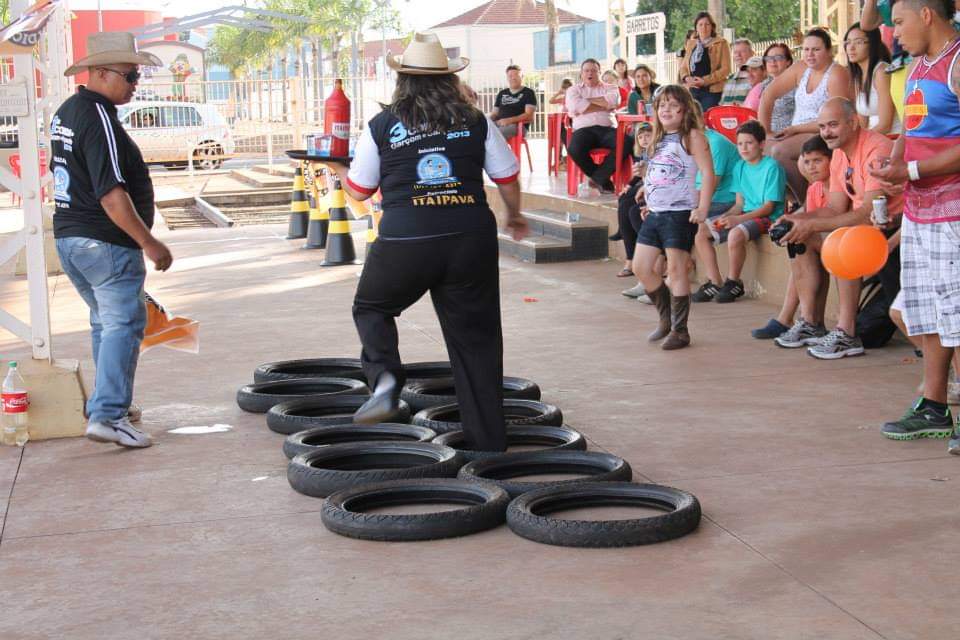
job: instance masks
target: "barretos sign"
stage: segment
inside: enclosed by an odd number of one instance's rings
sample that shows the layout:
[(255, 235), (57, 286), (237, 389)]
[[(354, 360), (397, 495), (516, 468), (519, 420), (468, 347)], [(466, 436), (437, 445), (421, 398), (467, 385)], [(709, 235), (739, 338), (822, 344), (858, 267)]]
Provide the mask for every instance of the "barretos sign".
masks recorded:
[(647, 14), (636, 16), (627, 17), (625, 21), (625, 36), (631, 36), (651, 34), (665, 31), (666, 25), (666, 15), (662, 12)]
[(42, 0), (25, 10), (14, 22), (0, 29), (0, 54), (7, 55), (23, 53), (25, 49), (31, 49), (39, 43), (46, 24), (57, 7), (58, 2), (54, 0)]

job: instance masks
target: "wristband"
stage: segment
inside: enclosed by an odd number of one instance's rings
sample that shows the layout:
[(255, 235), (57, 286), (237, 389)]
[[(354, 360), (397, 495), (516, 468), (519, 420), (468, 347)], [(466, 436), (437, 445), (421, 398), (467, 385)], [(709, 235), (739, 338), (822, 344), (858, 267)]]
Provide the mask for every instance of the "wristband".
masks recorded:
[(911, 181), (916, 181), (920, 180), (919, 167), (918, 161), (914, 160), (907, 163), (908, 176)]

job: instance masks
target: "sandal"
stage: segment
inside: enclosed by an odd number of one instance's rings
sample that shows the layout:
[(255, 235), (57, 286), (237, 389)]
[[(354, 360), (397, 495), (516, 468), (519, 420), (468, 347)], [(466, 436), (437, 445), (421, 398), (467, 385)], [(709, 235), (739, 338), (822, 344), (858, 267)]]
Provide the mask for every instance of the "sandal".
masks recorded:
[(623, 278), (624, 277), (629, 277), (634, 275), (631, 269), (624, 267), (617, 275), (617, 277)]

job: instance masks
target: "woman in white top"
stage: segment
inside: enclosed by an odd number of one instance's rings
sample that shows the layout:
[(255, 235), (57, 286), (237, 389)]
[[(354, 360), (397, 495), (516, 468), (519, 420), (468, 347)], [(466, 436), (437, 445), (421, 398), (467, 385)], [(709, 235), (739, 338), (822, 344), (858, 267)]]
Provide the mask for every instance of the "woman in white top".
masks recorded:
[[(849, 74), (846, 68), (833, 62), (831, 37), (824, 29), (814, 28), (806, 33), (802, 47), (802, 64), (794, 64), (778, 76), (762, 94), (759, 112), (759, 119), (771, 136), (767, 142), (767, 153), (779, 161), (786, 171), (788, 184), (797, 200), (802, 202), (805, 196), (807, 183), (799, 171), (797, 163), (802, 145), (810, 136), (819, 132), (816, 120), (821, 107), (829, 98), (839, 96), (852, 99)], [(795, 109), (792, 124), (781, 131), (771, 131), (771, 120), (774, 104), (778, 98), (795, 89)]]
[(865, 31), (860, 28), (860, 23), (856, 23), (845, 33), (844, 44), (856, 106), (862, 126), (883, 134), (900, 133), (901, 127), (890, 91), (890, 77), (885, 71), (891, 58), (889, 51), (882, 41), (879, 29)]

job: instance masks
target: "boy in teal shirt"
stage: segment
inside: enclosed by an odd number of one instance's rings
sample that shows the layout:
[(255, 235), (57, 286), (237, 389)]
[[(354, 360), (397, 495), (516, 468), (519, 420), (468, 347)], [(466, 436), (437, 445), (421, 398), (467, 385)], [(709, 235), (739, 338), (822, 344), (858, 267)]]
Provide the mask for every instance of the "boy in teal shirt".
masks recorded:
[[(737, 147), (723, 135), (707, 127), (705, 133), (710, 146), (713, 166), (717, 182), (706, 221), (700, 224), (695, 241), (697, 255), (705, 269), (708, 279), (690, 298), (695, 302), (705, 302), (713, 299), (720, 289), (722, 281), (711, 231), (715, 219), (725, 213), (736, 204), (736, 195), (734, 187), (734, 173), (741, 160)], [(698, 172), (695, 187), (700, 188), (701, 176)]]
[(741, 160), (733, 172), (733, 188), (736, 194), (736, 204), (714, 222), (710, 227), (716, 243), (728, 242), (729, 264), (729, 276), (714, 297), (715, 301), (721, 303), (733, 302), (745, 293), (744, 285), (740, 277), (746, 258), (747, 243), (761, 237), (784, 212), (786, 180), (785, 172), (780, 164), (771, 157), (763, 155), (763, 146), (766, 135), (764, 128), (756, 121), (751, 120), (738, 128), (737, 147)]

